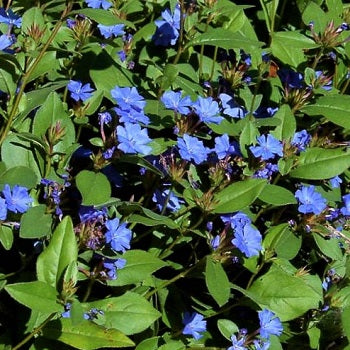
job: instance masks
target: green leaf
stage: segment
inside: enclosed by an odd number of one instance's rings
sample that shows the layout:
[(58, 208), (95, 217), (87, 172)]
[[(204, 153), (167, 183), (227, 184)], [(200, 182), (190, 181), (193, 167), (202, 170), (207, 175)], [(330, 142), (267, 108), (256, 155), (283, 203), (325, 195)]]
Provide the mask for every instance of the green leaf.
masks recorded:
[(231, 320), (225, 319), (219, 319), (217, 322), (217, 324), (218, 328), (221, 333), (226, 339), (230, 340), (232, 334), (236, 333), (239, 331), (239, 327), (233, 322)]
[(107, 328), (112, 328), (117, 329), (128, 335), (138, 333), (146, 329), (154, 323), (161, 315), (147, 300), (138, 294), (131, 292), (126, 292), (125, 294), (119, 297), (109, 298), (92, 302), (88, 304), (89, 308), (96, 308), (103, 311), (105, 320), (104, 325)]
[(21, 28), (24, 33), (28, 35), (28, 34), (30, 30), (34, 25), (38, 27), (38, 28), (42, 30), (45, 26), (45, 22), (41, 9), (38, 7), (33, 7), (23, 13), (22, 20), (22, 24)]
[(350, 308), (349, 306), (345, 308), (344, 308), (341, 313), (341, 318), (344, 334), (345, 332), (345, 334), (349, 341), (350, 339)]
[(42, 335), (46, 338), (57, 340), (81, 350), (92, 350), (102, 348), (118, 348), (134, 346), (135, 345), (132, 340), (119, 331), (114, 329), (107, 329), (89, 321), (85, 320), (81, 323), (77, 325), (73, 325), (70, 319), (66, 318), (62, 318), (60, 319), (49, 322), (42, 330)]
[(266, 184), (266, 181), (262, 179), (247, 179), (249, 180), (239, 181), (234, 183), (228, 186), (221, 191), (215, 195), (214, 200), (218, 202), (214, 207), (214, 213), (231, 213), (240, 210), (254, 202), (255, 199), (259, 196)]
[(32, 81), (49, 72), (53, 70), (55, 70), (59, 69), (59, 65), (58, 62), (59, 62), (56, 58), (56, 51), (49, 51), (45, 53), (40, 61), (40, 64), (36, 66), (36, 67), (30, 75), (28, 79), (28, 82)]
[(206, 261), (205, 278), (207, 287), (211, 295), (220, 307), (227, 303), (230, 296), (230, 284), (227, 276), (220, 262), (216, 262), (209, 256)]
[(297, 237), (291, 230), (288, 224), (279, 224), (281, 225), (274, 226), (269, 229), (267, 234), (264, 239), (263, 243), (264, 249), (270, 249), (274, 250), (279, 258), (290, 260), (294, 258), (298, 253), (301, 247), (302, 241), (301, 237)]
[(339, 240), (336, 238), (332, 238), (326, 239), (320, 235), (316, 233), (313, 232), (312, 235), (318, 247), (324, 255), (325, 255), (334, 260), (339, 260), (340, 262), (343, 258), (343, 254), (341, 249), (339, 245)]
[(13, 64), (11, 63), (7, 60), (2, 57), (0, 57), (0, 90), (12, 96), (14, 95), (17, 87), (16, 82), (17, 79), (16, 75), (16, 70)]
[(167, 64), (164, 68), (163, 75), (161, 78), (161, 89), (164, 90), (165, 90), (171, 86), (174, 82), (179, 73), (179, 69), (178, 69), (177, 65), (171, 64)]
[(33, 282), (28, 282), (12, 284), (6, 286), (5, 289), (11, 296), (13, 298), (18, 302), (33, 310), (36, 310), (45, 313), (50, 313), (62, 311), (63, 309), (62, 305), (57, 303), (57, 294), (56, 289), (44, 282), (40, 281), (35, 281)]
[(305, 25), (309, 26), (310, 22), (313, 22), (314, 26), (314, 29), (317, 34), (322, 33), (323, 33), (326, 27), (328, 21), (325, 12), (321, 9), (322, 8), (313, 1), (310, 1), (305, 9), (302, 14), (302, 18)]
[(51, 232), (52, 218), (50, 214), (46, 214), (46, 207), (44, 204), (29, 208), (27, 212), (23, 214), (21, 218), (20, 229), (20, 237), (25, 238), (38, 238), (48, 236)]
[(91, 64), (92, 69), (90, 69), (90, 76), (95, 85), (97, 90), (101, 90), (104, 91), (104, 95), (108, 98), (113, 102), (116, 102), (112, 99), (110, 91), (117, 86), (133, 86), (132, 77), (129, 71), (117, 65), (113, 59), (105, 52), (101, 52)]
[(73, 124), (71, 120), (68, 116), (63, 103), (60, 98), (56, 92), (49, 93), (49, 95), (43, 105), (39, 109), (36, 114), (33, 123), (33, 133), (39, 137), (44, 136), (50, 126), (54, 126), (58, 123), (60, 123), (61, 128), (64, 129), (64, 134), (61, 139), (54, 147), (54, 152), (60, 152), (65, 153), (68, 148), (75, 142), (75, 129)]
[(317, 309), (322, 301), (322, 296), (318, 293), (301, 277), (289, 274), (276, 265), (272, 265), (269, 271), (264, 275), (255, 281), (251, 287), (244, 293), (253, 300), (258, 303), (261, 308), (266, 308), (276, 313), (279, 318), (283, 321), (288, 321), (300, 316), (310, 309)]
[(281, 124), (276, 127), (275, 130), (271, 131), (271, 134), (276, 138), (280, 140), (286, 140), (291, 139), (294, 135), (296, 128), (296, 121), (294, 116), (289, 106), (284, 104), (279, 109), (273, 117), (275, 119), (281, 120)]
[(3, 225), (1, 225), (0, 228), (0, 242), (4, 248), (6, 250), (10, 250), (13, 244), (13, 240), (14, 240), (12, 229), (10, 227)]
[(318, 347), (321, 334), (321, 330), (318, 328), (314, 326), (314, 327), (308, 329), (307, 331), (308, 337), (309, 335), (310, 344), (310, 348), (313, 349), (317, 349)]
[(29, 189), (35, 187), (38, 181), (38, 179), (35, 173), (31, 168), (24, 166), (16, 166), (9, 169), (0, 174), (0, 189), (6, 184), (13, 186), (18, 185), (26, 187)]
[(261, 193), (260, 193), (258, 198), (263, 201), (269, 204), (271, 204), (277, 206), (282, 206), (290, 204), (296, 204), (297, 202), (294, 196), (294, 194), (285, 188), (280, 186), (270, 184), (266, 184)]
[(40, 255), (37, 260), (37, 275), (39, 280), (45, 282), (54, 287), (57, 287), (60, 291), (64, 272), (72, 261), (77, 261), (77, 246), (76, 237), (73, 228), (72, 219), (67, 215), (60, 223), (55, 230), (53, 234), (49, 245)]
[(299, 161), (297, 167), (290, 172), (290, 175), (295, 178), (318, 180), (328, 179), (340, 174), (350, 167), (350, 150), (336, 149), (324, 149), (315, 147), (308, 149), (300, 154)]
[(111, 195), (111, 187), (109, 182), (107, 178), (104, 174), (100, 173), (96, 173), (88, 170), (82, 170), (76, 177), (76, 185), (82, 196), (82, 205), (98, 205), (108, 201)]
[(127, 262), (123, 269), (118, 270), (118, 276), (116, 280), (108, 282), (110, 285), (117, 286), (121, 286), (131, 284), (137, 284), (143, 281), (148, 277), (154, 272), (163, 267), (167, 265), (166, 263), (149, 253), (141, 250), (134, 249), (127, 251), (123, 254), (123, 257)]
[(240, 149), (242, 154), (244, 157), (248, 157), (248, 153), (247, 146), (253, 144), (257, 143), (256, 142), (257, 137), (260, 135), (259, 131), (257, 127), (254, 123), (249, 122), (247, 118), (246, 121), (244, 119), (243, 123), (245, 123), (243, 129), (239, 138)]
[(350, 104), (350, 95), (333, 95), (322, 96), (317, 99), (315, 104), (307, 105), (301, 109), (302, 112), (312, 116), (323, 116), (335, 124), (343, 127), (350, 130), (350, 120), (349, 116)]
[(294, 67), (298, 67), (305, 60), (304, 49), (309, 49), (318, 47), (319, 45), (309, 38), (302, 34), (296, 31), (285, 31), (281, 32), (276, 32), (272, 34), (272, 41), (271, 46), (272, 54), (286, 64), (290, 65)]
[(186, 46), (208, 45), (220, 47), (228, 50), (236, 48), (237, 49), (242, 49), (248, 51), (248, 52), (257, 48), (261, 47), (264, 43), (250, 39), (244, 36), (238, 32), (233, 33), (221, 28), (210, 28), (207, 32), (198, 35), (191, 41)]
[(146, 339), (139, 343), (135, 349), (136, 350), (157, 350), (159, 349), (158, 342), (160, 338), (161, 337), (153, 337)]

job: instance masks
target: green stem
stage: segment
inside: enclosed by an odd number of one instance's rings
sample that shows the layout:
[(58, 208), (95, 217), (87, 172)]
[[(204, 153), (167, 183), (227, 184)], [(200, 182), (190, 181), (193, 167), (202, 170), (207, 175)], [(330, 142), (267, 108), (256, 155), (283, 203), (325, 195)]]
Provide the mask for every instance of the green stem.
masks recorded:
[(25, 344), (32, 338), (42, 330), (53, 318), (56, 314), (56, 312), (51, 314), (50, 314), (46, 320), (39, 326), (32, 331), (29, 335), (22, 340), (22, 341), (12, 348), (12, 350), (16, 350), (19, 349)]
[(87, 288), (87, 289), (84, 296), (82, 300), (82, 302), (86, 302), (88, 299), (91, 293), (92, 289), (93, 286), (95, 282), (95, 278), (91, 278), (89, 281)]
[(180, 58), (183, 51), (183, 44), (184, 30), (185, 12), (185, 7), (184, 0), (180, 0), (180, 29), (179, 42), (178, 49), (177, 53), (173, 62), (173, 64), (177, 64)]
[(31, 75), (38, 65), (52, 42), (57, 34), (65, 18), (68, 14), (71, 8), (71, 4), (68, 4), (62, 14), (60, 20), (56, 24), (50, 36), (40, 52), (38, 56), (32, 64), (24, 75), (20, 85), (19, 91), (17, 95), (9, 116), (6, 123), (5, 127), (1, 131), (0, 142), (0, 146), (1, 146), (8, 134), (11, 128), (12, 123), (15, 117), (22, 97), (27, 83)]
[(323, 50), (321, 48), (315, 58), (311, 68), (314, 70), (315, 70), (317, 65), (323, 54)]
[(255, 277), (256, 277), (263, 267), (265, 263), (264, 261), (263, 261), (260, 266), (259, 266), (257, 271), (253, 274), (252, 275), (249, 280), (247, 285), (246, 289), (250, 289), (249, 288), (253, 282)]
[(209, 78), (209, 81), (211, 81), (213, 77), (214, 73), (216, 60), (218, 51), (218, 46), (215, 46), (214, 53), (213, 61), (212, 63), (211, 70)]
[(271, 34), (271, 25), (267, 9), (265, 5), (264, 0), (259, 0), (264, 14), (266, 24), (268, 32)]
[(341, 94), (345, 94), (346, 91), (350, 83), (350, 79), (348, 78), (341, 91)]
[(145, 298), (147, 299), (156, 293), (160, 290), (175, 282), (180, 279), (184, 277), (190, 272), (193, 270), (208, 257), (206, 256), (205, 256), (201, 259), (195, 264), (188, 269), (180, 273), (171, 279), (167, 281), (166, 281), (151, 291), (145, 294)]

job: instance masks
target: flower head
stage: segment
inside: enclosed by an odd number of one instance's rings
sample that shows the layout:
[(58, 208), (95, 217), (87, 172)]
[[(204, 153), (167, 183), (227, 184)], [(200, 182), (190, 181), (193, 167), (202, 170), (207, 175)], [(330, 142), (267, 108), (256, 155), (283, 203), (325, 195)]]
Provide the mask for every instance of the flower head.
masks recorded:
[(13, 42), (12, 37), (6, 34), (4, 34), (0, 36), (0, 50), (4, 50), (6, 49), (13, 44)]
[(258, 312), (258, 315), (260, 323), (260, 334), (262, 338), (269, 339), (270, 335), (274, 335), (278, 336), (282, 334), (283, 328), (282, 324), (279, 318), (275, 316), (275, 315), (272, 311), (265, 309)]
[(321, 213), (327, 206), (327, 202), (325, 198), (323, 198), (321, 194), (315, 191), (315, 186), (311, 185), (312, 186), (303, 186), (295, 192), (295, 196), (298, 200), (300, 204), (298, 208), (298, 211), (305, 214), (309, 213), (313, 213), (317, 215)]
[(221, 122), (224, 118), (220, 116), (219, 115), (220, 111), (218, 103), (214, 101), (212, 97), (202, 98), (204, 97), (199, 96), (197, 101), (195, 102), (193, 106), (198, 116), (201, 121), (207, 123), (220, 124)]
[(105, 259), (103, 263), (103, 267), (107, 270), (107, 273), (108, 279), (113, 280), (115, 280), (117, 277), (117, 269), (121, 269), (125, 267), (126, 263), (126, 260), (121, 258), (117, 259)]
[(185, 326), (182, 332), (185, 335), (189, 335), (193, 336), (196, 340), (200, 339), (203, 335), (199, 333), (207, 331), (206, 330), (206, 322), (201, 314), (195, 312), (193, 313), (185, 312), (184, 316), (183, 321), (182, 321)]
[(88, 6), (88, 7), (97, 9), (101, 7), (105, 10), (109, 9), (112, 5), (109, 1), (105, 0), (85, 0), (85, 2)]
[(102, 36), (107, 39), (114, 36), (115, 37), (125, 34), (124, 30), (124, 24), (119, 24), (108, 26), (100, 24), (96, 25), (99, 29)]
[(27, 211), (29, 207), (29, 206), (33, 201), (33, 199), (29, 196), (27, 188), (21, 186), (15, 185), (12, 190), (8, 184), (5, 184), (4, 188), (2, 192), (5, 198), (6, 206), (7, 204), (7, 209), (15, 213), (20, 212), (18, 213), (23, 213)]
[(231, 242), (234, 245), (243, 253), (249, 258), (250, 257), (258, 255), (262, 248), (262, 237), (259, 231), (249, 224), (246, 224), (243, 228), (243, 230), (239, 230), (235, 231), (235, 238), (232, 239)]
[(133, 153), (131, 154), (139, 153), (144, 155), (148, 155), (153, 149), (147, 145), (152, 141), (148, 135), (147, 129), (142, 129), (140, 125), (138, 124), (125, 123), (125, 127), (121, 126), (122, 125), (117, 126), (116, 133), (119, 142), (118, 149), (119, 149), (126, 153)]
[(291, 145), (296, 146), (299, 151), (303, 151), (305, 150), (307, 145), (309, 144), (311, 140), (311, 135), (305, 130), (303, 130), (295, 133), (291, 142)]
[(245, 340), (246, 342), (246, 337), (239, 337), (241, 338), (237, 339), (236, 335), (233, 334), (231, 337), (232, 345), (226, 350), (244, 350), (248, 349), (244, 346)]
[(261, 135), (261, 136), (257, 138), (258, 144), (258, 146), (250, 146), (250, 149), (253, 154), (256, 158), (261, 157), (262, 160), (267, 160), (272, 159), (277, 155), (281, 157), (283, 156), (283, 145), (281, 141), (280, 141), (270, 134), (266, 135)]
[(7, 214), (7, 208), (6, 201), (2, 198), (0, 196), (0, 220), (6, 220)]
[(82, 82), (78, 81), (70, 80), (70, 81), (67, 86), (68, 91), (70, 91), (71, 95), (71, 96), (75, 101), (79, 101), (80, 100), (84, 102), (86, 100), (91, 97), (92, 93), (94, 91), (91, 87), (89, 82), (88, 84), (82, 85)]
[(222, 92), (219, 96), (223, 110), (223, 113), (233, 118), (237, 118), (240, 119), (244, 118), (247, 113), (245, 109), (235, 102), (233, 97), (227, 94), (223, 93)]
[(133, 109), (138, 112), (142, 112), (146, 104), (143, 97), (140, 95), (135, 87), (120, 87), (116, 86), (115, 88), (111, 90), (111, 94), (118, 104), (119, 107), (123, 110), (128, 110)]
[(215, 138), (215, 145), (214, 150), (218, 158), (219, 159), (223, 159), (230, 155), (238, 155), (240, 154), (239, 147), (238, 143), (230, 143), (229, 140), (229, 136), (226, 134), (221, 135), (223, 136), (219, 136)]
[(126, 227), (126, 223), (120, 223), (119, 219), (117, 218), (111, 220), (107, 220), (105, 225), (107, 229), (107, 231), (105, 235), (106, 239), (106, 243), (110, 243), (111, 247), (116, 251), (120, 252), (124, 252), (128, 249), (130, 249), (130, 243), (132, 236), (132, 232)]
[(153, 195), (152, 200), (153, 202), (157, 203), (157, 207), (159, 211), (163, 210), (164, 205), (166, 205), (166, 208), (173, 212), (179, 210), (183, 201), (176, 196), (171, 190), (169, 195), (169, 189), (164, 189), (166, 190), (161, 191), (157, 189)]
[(5, 23), (9, 25), (12, 25), (18, 28), (20, 28), (22, 24), (22, 18), (19, 16), (13, 13), (14, 12), (10, 9), (6, 11), (4, 8), (0, 8), (0, 23)]
[(186, 115), (190, 112), (190, 108), (193, 104), (193, 103), (189, 96), (185, 96), (183, 99), (181, 96), (181, 91), (177, 92), (171, 91), (167, 91), (162, 94), (161, 100), (165, 106), (167, 108), (173, 110), (178, 113)]
[(197, 165), (203, 162), (207, 159), (208, 153), (210, 152), (209, 149), (204, 146), (202, 141), (199, 140), (195, 137), (190, 136), (184, 133), (183, 138), (178, 138), (178, 144), (179, 152), (182, 158), (189, 161), (193, 160)]
[(176, 6), (172, 15), (169, 9), (164, 10), (161, 15), (163, 19), (161, 20), (155, 20), (155, 24), (157, 28), (153, 38), (155, 45), (164, 46), (175, 45), (179, 36), (180, 24), (181, 11), (179, 6)]
[(348, 195), (344, 195), (342, 198), (344, 202), (345, 206), (340, 209), (341, 213), (345, 216), (350, 216), (350, 194), (346, 194)]
[(329, 180), (330, 182), (331, 187), (334, 188), (339, 188), (341, 183), (343, 182), (341, 178), (338, 176), (336, 176), (334, 177)]

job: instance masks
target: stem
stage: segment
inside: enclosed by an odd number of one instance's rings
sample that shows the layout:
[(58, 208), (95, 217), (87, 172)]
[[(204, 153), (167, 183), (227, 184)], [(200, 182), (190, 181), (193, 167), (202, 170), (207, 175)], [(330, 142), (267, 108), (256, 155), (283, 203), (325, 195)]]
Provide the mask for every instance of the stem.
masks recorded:
[(313, 63), (311, 68), (312, 68), (314, 71), (316, 67), (323, 54), (323, 50), (321, 49), (316, 56)]
[(209, 78), (209, 81), (211, 81), (213, 77), (214, 73), (216, 60), (218, 51), (218, 46), (215, 46), (214, 53), (214, 54), (211, 70)]
[(71, 4), (68, 4), (62, 14), (60, 20), (56, 24), (50, 36), (36, 59), (24, 75), (21, 83), (19, 91), (17, 95), (9, 116), (6, 123), (5, 128), (1, 129), (0, 147), (7, 136), (11, 128), (12, 123), (15, 117), (18, 108), (28, 80), (35, 69), (38, 65), (55, 37), (61, 26), (65, 17), (67, 16), (71, 8)]
[(184, 0), (180, 0), (180, 27), (179, 44), (177, 53), (173, 62), (173, 64), (179, 63), (178, 62), (183, 51), (183, 43), (184, 29), (185, 11)]
[(257, 271), (253, 274), (252, 275), (249, 280), (247, 285), (246, 289), (250, 289), (249, 288), (253, 282), (254, 280), (254, 279), (261, 270), (263, 267), (265, 263), (265, 261), (263, 261), (260, 266), (259, 266)]
[(19, 349), (25, 344), (32, 338), (42, 330), (46, 325), (46, 324), (50, 322), (56, 314), (56, 312), (51, 314), (50, 314), (46, 320), (39, 326), (32, 331), (29, 335), (22, 340), (22, 341), (12, 348), (12, 350), (16, 350)]
[(196, 268), (199, 264), (207, 258), (207, 256), (205, 256), (201, 259), (195, 264), (188, 269), (183, 272), (180, 273), (171, 279), (162, 283), (162, 284), (151, 291), (145, 294), (145, 298), (147, 299), (156, 293), (160, 290), (175, 282), (180, 279), (184, 277), (190, 272)]
[(92, 289), (93, 286), (95, 282), (95, 278), (91, 278), (89, 281), (89, 283), (86, 291), (84, 296), (82, 300), (82, 302), (86, 302), (88, 299), (91, 293)]
[(350, 83), (350, 79), (348, 78), (341, 91), (341, 94), (345, 94), (346, 91)]

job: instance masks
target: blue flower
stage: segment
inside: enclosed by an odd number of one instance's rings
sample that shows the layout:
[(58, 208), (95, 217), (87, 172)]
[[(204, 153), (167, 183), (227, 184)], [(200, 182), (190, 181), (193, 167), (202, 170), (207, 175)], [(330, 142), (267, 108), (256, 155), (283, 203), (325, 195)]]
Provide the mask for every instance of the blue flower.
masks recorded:
[(342, 198), (345, 204), (345, 206), (340, 209), (341, 213), (345, 216), (350, 216), (350, 194), (346, 194), (348, 195), (344, 195)]
[(181, 98), (181, 91), (177, 92), (171, 91), (167, 91), (162, 94), (161, 100), (165, 106), (167, 108), (173, 110), (178, 113), (186, 115), (190, 112), (190, 108), (193, 104), (193, 103), (189, 96), (185, 96), (184, 98)]
[(108, 124), (112, 121), (112, 117), (110, 113), (108, 112), (100, 112), (102, 113), (98, 113), (99, 124), (101, 125)]
[(218, 248), (220, 244), (220, 235), (216, 235), (210, 242), (210, 244), (213, 249), (214, 250), (218, 249)]
[(2, 192), (5, 198), (7, 209), (15, 213), (20, 212), (18, 213), (23, 213), (27, 211), (29, 207), (29, 206), (33, 201), (33, 199), (29, 196), (27, 188), (21, 186), (15, 185), (11, 192), (10, 186), (6, 183)]
[(126, 227), (126, 223), (120, 223), (119, 219), (117, 218), (111, 220), (107, 220), (105, 225), (107, 229), (105, 236), (107, 244), (108, 242), (114, 250), (120, 252), (124, 252), (128, 249), (130, 249), (130, 243), (132, 236), (132, 232)]
[(195, 102), (193, 106), (199, 118), (202, 122), (209, 123), (220, 124), (221, 122), (224, 118), (220, 116), (219, 115), (220, 111), (218, 103), (211, 97), (204, 98), (199, 96), (197, 101)]
[(159, 211), (162, 211), (165, 204), (166, 204), (166, 208), (173, 212), (179, 210), (183, 201), (180, 199), (171, 191), (169, 196), (169, 189), (164, 189), (166, 190), (161, 191), (157, 189), (153, 195), (152, 200), (153, 202), (157, 203), (157, 207)]
[(291, 145), (296, 146), (299, 151), (303, 151), (305, 150), (307, 145), (310, 143), (311, 139), (311, 135), (307, 133), (306, 129), (295, 133), (291, 142)]
[(148, 145), (152, 140), (148, 136), (147, 129), (142, 129), (140, 125), (138, 124), (125, 123), (125, 127), (121, 126), (122, 125), (117, 126), (116, 133), (119, 142), (118, 149), (122, 150), (125, 153), (133, 153), (131, 154), (139, 153), (143, 155), (148, 155), (153, 149)]
[(103, 267), (107, 270), (107, 275), (110, 280), (115, 280), (117, 277), (117, 269), (121, 269), (125, 267), (126, 263), (126, 260), (121, 258), (117, 259), (105, 259), (103, 263)]
[(283, 146), (282, 142), (277, 139), (270, 134), (266, 135), (261, 135), (261, 136), (257, 138), (258, 144), (258, 146), (250, 146), (250, 149), (253, 154), (256, 158), (261, 157), (262, 160), (267, 160), (272, 159), (277, 155), (282, 157), (283, 155)]
[(330, 182), (331, 187), (334, 188), (339, 188), (341, 183), (342, 183), (342, 179), (338, 176), (336, 176), (334, 177), (329, 180)]
[(278, 107), (274, 108), (270, 107), (266, 107), (260, 106), (253, 112), (253, 115), (257, 118), (267, 118), (271, 117), (278, 111)]
[(223, 111), (224, 114), (229, 116), (233, 118), (237, 118), (241, 119), (245, 117), (245, 116), (248, 112), (245, 109), (235, 102), (233, 97), (227, 94), (223, 93), (222, 92), (219, 96), (222, 105)]
[(12, 25), (18, 28), (20, 28), (22, 24), (22, 18), (19, 16), (13, 13), (14, 12), (10, 9), (6, 11), (4, 8), (0, 8), (0, 23), (5, 23), (9, 25)]
[(205, 321), (203, 316), (200, 314), (196, 312), (193, 313), (185, 312), (184, 316), (183, 321), (182, 321), (185, 326), (182, 332), (185, 335), (190, 335), (197, 340), (201, 338), (203, 335), (199, 333), (207, 331), (206, 330), (206, 321)]
[(85, 2), (88, 6), (88, 7), (97, 9), (98, 8), (102, 7), (105, 10), (109, 9), (112, 5), (109, 1), (105, 0), (85, 0)]
[(221, 135), (223, 136), (219, 136), (215, 138), (215, 145), (214, 150), (218, 158), (219, 159), (223, 159), (230, 155), (238, 155), (240, 154), (238, 142), (232, 143), (229, 142), (229, 136), (226, 134)]
[(301, 73), (295, 72), (291, 70), (286, 68), (281, 68), (283, 69), (278, 70), (278, 75), (283, 84), (290, 88), (294, 88), (299, 89), (303, 88), (303, 77)]
[(138, 112), (142, 112), (146, 104), (143, 97), (140, 95), (135, 87), (123, 87), (121, 88), (117, 86), (115, 88), (111, 90), (111, 94), (114, 99), (115, 99), (119, 106), (122, 110), (127, 111), (131, 108)]
[(79, 101), (80, 100), (84, 102), (86, 100), (91, 97), (92, 93), (94, 90), (90, 87), (90, 83), (88, 83), (84, 85), (79, 81), (70, 80), (67, 86), (68, 91), (70, 91), (71, 95), (71, 96), (75, 101)]
[(6, 203), (4, 199), (0, 197), (0, 220), (6, 220), (7, 214), (7, 207)]
[(107, 39), (113, 36), (117, 37), (117, 36), (125, 34), (124, 30), (124, 24), (120, 24), (108, 26), (100, 24), (96, 25), (99, 29), (102, 36)]
[(80, 220), (83, 224), (84, 223), (95, 221), (102, 222), (107, 216), (107, 209), (105, 208), (100, 209), (96, 209), (92, 206), (81, 206), (79, 209), (79, 214)]
[(232, 345), (226, 350), (244, 350), (248, 349), (244, 346), (245, 340), (246, 342), (246, 337), (242, 337), (239, 339), (237, 339), (236, 335), (233, 334), (231, 337)]
[(323, 198), (321, 194), (315, 191), (315, 186), (311, 185), (312, 186), (303, 186), (295, 192), (295, 196), (298, 200), (300, 204), (298, 208), (298, 211), (305, 214), (309, 213), (313, 213), (317, 215), (321, 213), (327, 206), (327, 202), (325, 198)]
[(244, 226), (251, 223), (251, 219), (245, 214), (242, 212), (237, 212), (237, 213), (233, 215), (227, 214), (229, 215), (223, 215), (220, 217), (225, 224), (230, 224), (232, 229), (236, 232), (239, 231), (243, 233), (243, 230)]
[(134, 123), (139, 123), (139, 122), (144, 124), (147, 125), (150, 123), (150, 120), (142, 111), (140, 112), (132, 108), (127, 109), (123, 109), (116, 107), (115, 106), (114, 110), (120, 118), (119, 119), (120, 122), (129, 123), (136, 124)]
[(258, 312), (258, 315), (260, 323), (260, 334), (262, 338), (269, 339), (270, 335), (274, 335), (278, 336), (282, 334), (283, 328), (282, 324), (279, 318), (274, 315), (276, 314), (269, 310), (265, 309)]
[(184, 133), (183, 138), (178, 138), (178, 142), (179, 152), (182, 158), (189, 161), (193, 160), (197, 165), (207, 160), (208, 153), (210, 152), (209, 149), (204, 146), (202, 141), (199, 140), (195, 137), (190, 136)]
[(155, 24), (157, 28), (155, 33), (152, 38), (155, 44), (155, 45), (164, 46), (175, 45), (179, 36), (180, 24), (180, 20), (181, 14), (180, 7), (177, 5), (174, 10), (174, 14), (172, 15), (170, 10), (168, 9), (162, 12), (161, 16), (162, 16), (163, 20), (155, 20)]
[(235, 230), (235, 238), (232, 239), (231, 242), (234, 245), (243, 253), (249, 258), (253, 256), (258, 256), (262, 248), (262, 237), (259, 231), (249, 224), (246, 224), (243, 228), (243, 230)]
[(253, 177), (256, 178), (260, 178), (269, 179), (273, 174), (279, 170), (278, 167), (278, 165), (270, 163), (266, 163), (264, 168), (258, 170), (254, 173)]
[(5, 34), (4, 34), (0, 36), (0, 50), (4, 50), (13, 44), (12, 37)]

